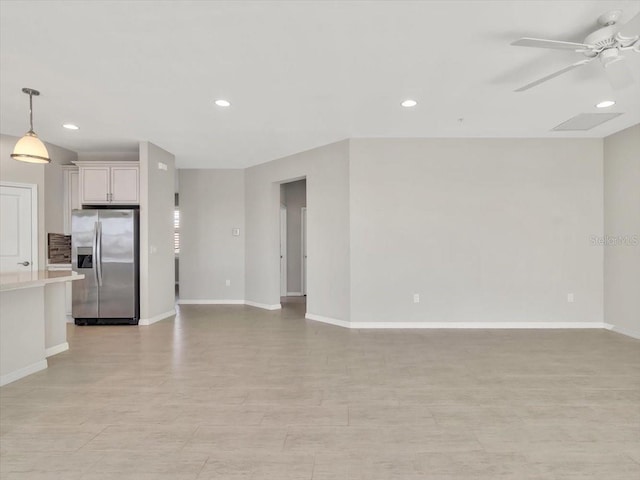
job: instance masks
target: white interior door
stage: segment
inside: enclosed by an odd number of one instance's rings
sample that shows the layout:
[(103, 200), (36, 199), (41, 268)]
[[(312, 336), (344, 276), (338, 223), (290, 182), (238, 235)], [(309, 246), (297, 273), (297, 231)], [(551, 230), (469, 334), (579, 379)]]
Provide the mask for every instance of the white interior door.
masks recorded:
[(37, 198), (35, 185), (0, 184), (0, 272), (32, 271), (37, 266)]
[(301, 231), (302, 239), (301, 243), (302, 249), (302, 263), (301, 261), (302, 269), (301, 279), (302, 287), (302, 294), (305, 295), (307, 294), (307, 210), (305, 206), (301, 210)]
[(287, 296), (287, 245), (286, 241), (287, 237), (287, 211), (285, 207), (281, 206), (280, 211), (280, 293), (282, 297)]

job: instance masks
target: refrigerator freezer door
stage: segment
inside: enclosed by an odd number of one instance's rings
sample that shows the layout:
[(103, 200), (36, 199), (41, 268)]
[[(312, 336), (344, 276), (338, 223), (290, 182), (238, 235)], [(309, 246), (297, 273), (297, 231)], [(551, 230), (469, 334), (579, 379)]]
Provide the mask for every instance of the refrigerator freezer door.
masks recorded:
[(75, 282), (72, 288), (72, 317), (77, 318), (98, 318), (99, 295), (96, 265), (96, 257), (98, 214), (96, 210), (74, 210), (72, 216), (72, 270), (85, 275), (85, 279)]
[(136, 249), (137, 237), (137, 225), (136, 212), (129, 210), (105, 210), (99, 210), (99, 230), (101, 234), (99, 249), (100, 254), (97, 260), (100, 279), (99, 317), (107, 319), (128, 318), (137, 318), (137, 253)]

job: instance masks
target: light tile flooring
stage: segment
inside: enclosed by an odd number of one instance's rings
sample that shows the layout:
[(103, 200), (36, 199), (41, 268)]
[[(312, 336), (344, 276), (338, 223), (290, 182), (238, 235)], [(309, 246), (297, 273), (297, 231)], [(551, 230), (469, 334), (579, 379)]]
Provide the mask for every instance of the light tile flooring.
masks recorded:
[(1, 389), (1, 479), (218, 479), (515, 480), (628, 480), (640, 478), (640, 342), (608, 331), (388, 331), (353, 331), (303, 320), (304, 303), (287, 303), (280, 313), (241, 306), (183, 306), (179, 317), (147, 327), (69, 327), (71, 350), (50, 359), (50, 368)]

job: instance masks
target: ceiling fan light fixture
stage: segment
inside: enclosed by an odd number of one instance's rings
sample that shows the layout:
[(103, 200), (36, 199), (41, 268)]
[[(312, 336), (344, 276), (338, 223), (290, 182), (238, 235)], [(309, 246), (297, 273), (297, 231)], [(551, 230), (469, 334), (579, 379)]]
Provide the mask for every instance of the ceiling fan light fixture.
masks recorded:
[(22, 92), (29, 95), (29, 100), (30, 130), (15, 144), (13, 152), (10, 156), (16, 160), (29, 163), (46, 164), (51, 162), (46, 146), (38, 137), (33, 130), (33, 119), (32, 96), (39, 96), (39, 91), (28, 88), (23, 88)]
[(231, 103), (227, 100), (221, 99), (215, 100), (215, 104), (220, 107), (227, 107), (231, 106)]
[(595, 104), (596, 108), (607, 108), (612, 106), (616, 104), (617, 103), (613, 100), (605, 100)]
[(410, 99), (408, 99), (401, 102), (401, 106), (408, 108), (414, 107), (417, 105), (417, 101)]
[(64, 128), (70, 130), (79, 130), (79, 128), (77, 125), (70, 123), (66, 123), (62, 125), (63, 127)]

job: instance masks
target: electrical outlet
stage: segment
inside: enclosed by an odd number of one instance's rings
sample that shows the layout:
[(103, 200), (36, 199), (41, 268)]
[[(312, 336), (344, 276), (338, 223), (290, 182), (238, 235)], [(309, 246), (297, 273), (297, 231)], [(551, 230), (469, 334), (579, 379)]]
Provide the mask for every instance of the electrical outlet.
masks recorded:
[(570, 303), (574, 303), (574, 294), (572, 293), (568, 293), (567, 296), (567, 302)]
[(419, 303), (420, 301), (420, 295), (418, 293), (414, 293), (413, 296), (413, 302), (415, 303)]
[(225, 281), (227, 287), (231, 285), (231, 280), (227, 279), (226, 282)]

